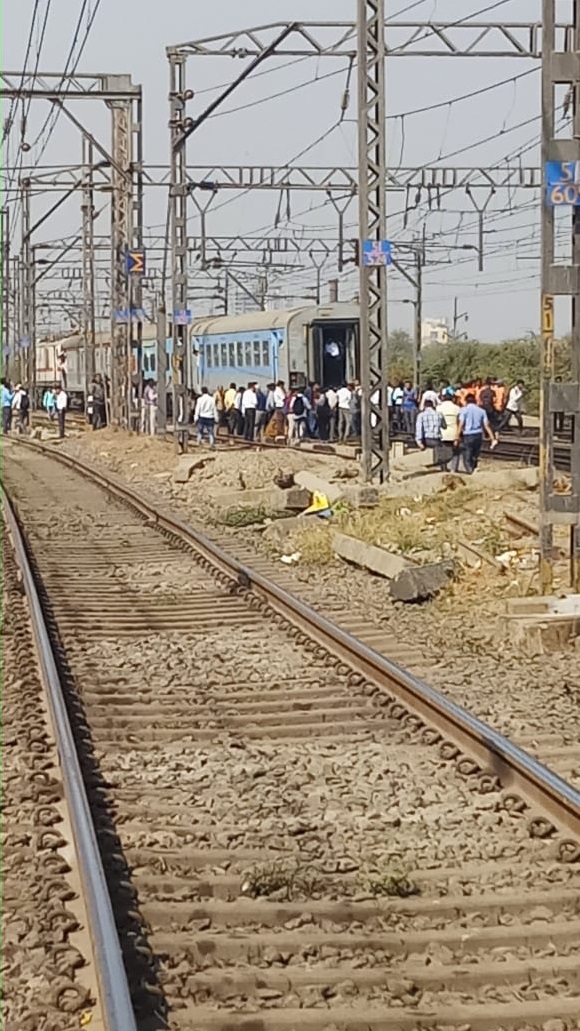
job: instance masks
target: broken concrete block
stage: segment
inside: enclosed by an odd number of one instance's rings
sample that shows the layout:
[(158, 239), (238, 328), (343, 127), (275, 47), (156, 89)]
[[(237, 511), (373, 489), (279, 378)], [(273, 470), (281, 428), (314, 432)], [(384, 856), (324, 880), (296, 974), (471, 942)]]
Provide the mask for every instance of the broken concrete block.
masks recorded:
[(402, 556), (391, 553), (382, 548), (367, 544), (353, 537), (338, 533), (333, 533), (333, 549), (340, 558), (366, 569), (375, 574), (390, 579), (394, 578), (409, 566), (408, 561)]
[(560, 652), (575, 646), (580, 632), (580, 595), (574, 594), (560, 598), (548, 596), (510, 599), (507, 606), (508, 616), (508, 628), (511, 640), (526, 655), (539, 655)]
[(377, 506), (379, 502), (379, 493), (376, 487), (348, 485), (343, 488), (343, 494), (344, 500), (354, 508), (368, 508)]
[(455, 574), (456, 566), (455, 561), (447, 560), (442, 562), (420, 566), (411, 566), (403, 570), (390, 584), (390, 594), (395, 601), (414, 602), (428, 599), (437, 593), (448, 584)]
[(310, 494), (308, 490), (303, 487), (299, 487), (294, 486), (282, 492), (283, 496), (280, 500), (280, 506), (289, 511), (302, 511), (310, 505)]
[(316, 474), (306, 471), (300, 471), (295, 474), (295, 482), (311, 494), (318, 492), (325, 495), (328, 499), (331, 505), (344, 497), (344, 492), (345, 488), (341, 485), (332, 484)]

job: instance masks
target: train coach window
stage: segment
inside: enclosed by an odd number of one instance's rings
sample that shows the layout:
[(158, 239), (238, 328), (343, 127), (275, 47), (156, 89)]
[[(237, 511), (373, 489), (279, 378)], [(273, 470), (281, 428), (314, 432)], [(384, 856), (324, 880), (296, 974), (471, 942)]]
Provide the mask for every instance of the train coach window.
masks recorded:
[(261, 349), (260, 342), (257, 340), (253, 342), (253, 366), (257, 368), (261, 366)]
[(205, 348), (205, 359), (206, 367), (211, 368), (213, 364), (212, 359), (212, 345), (207, 345)]
[(243, 345), (239, 340), (236, 344), (237, 359), (236, 363), (239, 368), (242, 368), (244, 364)]
[(235, 343), (231, 342), (228, 344), (229, 362), (229, 366), (233, 368), (236, 364), (236, 350)]
[(215, 367), (219, 367), (219, 344), (213, 344), (213, 364)]
[(244, 343), (244, 363), (245, 367), (250, 368), (252, 364), (252, 346), (249, 341)]
[(223, 368), (227, 367), (228, 358), (227, 347), (227, 343), (221, 343), (221, 367)]
[(262, 361), (261, 363), (263, 367), (269, 367), (270, 363), (270, 345), (269, 341), (262, 341)]
[(153, 352), (149, 357), (149, 367), (151, 372), (154, 373), (156, 372), (156, 356)]
[(150, 360), (148, 355), (143, 353), (142, 360), (143, 371), (147, 373), (150, 371)]

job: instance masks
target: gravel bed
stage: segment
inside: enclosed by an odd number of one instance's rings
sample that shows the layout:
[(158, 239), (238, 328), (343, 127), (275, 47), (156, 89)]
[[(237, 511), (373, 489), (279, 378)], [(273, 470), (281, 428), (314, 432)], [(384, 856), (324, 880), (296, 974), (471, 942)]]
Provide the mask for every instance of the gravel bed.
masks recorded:
[[(100, 806), (113, 812), (118, 835), (168, 1006), (168, 1027), (204, 1031), (220, 1013), (234, 1030), (242, 1014), (295, 1009), (328, 1011), (328, 1028), (348, 1010), (355, 1025), (381, 1020), (385, 1007), (420, 1016), (440, 1028), (437, 1014), (472, 1005), (547, 1003), (557, 1008), (576, 1001), (578, 872), (555, 863), (552, 843), (529, 838), (526, 819), (504, 809), (499, 791), (479, 792), (477, 778), (464, 778), (432, 748), (418, 744), (339, 668), (317, 660), (272, 621), (249, 611), (243, 599), (222, 588), (185, 552), (177, 565), (150, 557), (156, 576), (148, 580), (145, 560), (130, 561), (123, 544), (138, 539), (147, 550), (157, 535), (88, 488), (57, 466), (41, 472), (34, 455), (35, 479), (11, 463), (7, 480), (15, 481), (41, 572), (52, 561), (45, 547), (47, 529), (65, 550), (81, 537), (87, 556), (108, 533), (121, 561), (86, 571), (103, 608), (98, 639), (65, 620), (85, 581), (69, 572), (66, 606), (53, 599), (72, 680), (83, 700), (94, 753), (104, 788)], [(184, 631), (122, 637), (107, 609), (107, 590), (126, 592), (128, 614), (137, 591), (180, 609), (186, 586), (188, 600), (199, 606), (199, 624)], [(190, 892), (196, 876), (218, 890), (224, 879), (239, 878), (239, 889), (232, 901)], [(293, 698), (310, 687), (319, 691), (310, 710), (291, 709)], [(46, 506), (44, 475), (60, 498), (60, 506)], [(280, 712), (260, 710), (260, 701), (284, 697)], [(255, 711), (237, 707), (250, 696), (258, 703)], [(529, 1025), (547, 1031), (543, 1017)], [(181, 864), (181, 872), (169, 872), (169, 863)], [(83, 496), (92, 516), (82, 516)], [(146, 602), (140, 594), (135, 619)], [(293, 969), (280, 984), (280, 970)]]
[(2, 1025), (5, 1031), (71, 1031), (79, 1028), (81, 1019), (89, 1020), (92, 1010), (91, 994), (82, 982), (86, 958), (80, 950), (79, 919), (74, 910), (76, 891), (72, 884), (70, 868), (63, 854), (62, 788), (58, 767), (58, 759), (47, 720), (28, 616), (6, 530), (3, 523), (2, 660), (2, 771), (3, 775), (2, 836), (3, 879), (2, 947)]
[[(575, 742), (580, 748), (580, 664), (577, 651), (531, 658), (516, 651), (509, 639), (501, 615), (503, 603), (484, 579), (463, 579), (458, 587), (431, 603), (411, 606), (393, 603), (386, 581), (339, 562), (309, 568), (279, 565), (299, 597), (315, 607), (341, 607), (351, 615), (359, 615), (408, 646), (411, 670), (418, 651), (428, 658), (419, 671), (429, 683), (501, 731), (541, 756), (542, 746), (534, 747), (534, 739), (557, 734), (564, 743)], [(279, 466), (317, 468), (322, 475), (329, 475), (337, 460), (285, 453), (281, 455), (219, 454), (219, 468), (214, 475), (211, 463), (195, 474), (187, 484), (173, 483), (166, 464), (172, 464), (169, 448), (158, 442), (127, 443), (123, 437), (100, 445), (89, 436), (67, 441), (64, 446), (72, 454), (112, 470), (191, 521), (211, 537), (217, 535), (250, 545), (257, 555), (273, 557), (259, 530), (214, 527), (213, 491), (225, 487), (238, 488), (240, 474), (251, 488), (270, 484)], [(511, 504), (533, 517), (527, 493)], [(580, 784), (580, 758), (574, 769), (565, 771), (571, 781)], [(272, 557), (273, 572), (280, 559)]]

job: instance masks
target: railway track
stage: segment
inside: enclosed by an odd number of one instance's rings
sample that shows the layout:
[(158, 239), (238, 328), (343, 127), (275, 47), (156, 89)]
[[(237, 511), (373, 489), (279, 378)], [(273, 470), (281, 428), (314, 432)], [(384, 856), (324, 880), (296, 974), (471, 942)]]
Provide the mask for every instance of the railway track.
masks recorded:
[(580, 884), (577, 842), (580, 832), (579, 793), (498, 735), (170, 517), (155, 512), (126, 489), (93, 470), (90, 479), (68, 456), (8, 443), (4, 452), (4, 479), (23, 526), (68, 705), (124, 956), (139, 1031), (159, 1028), (236, 1031), (308, 1029), (549, 1029), (580, 1027)]

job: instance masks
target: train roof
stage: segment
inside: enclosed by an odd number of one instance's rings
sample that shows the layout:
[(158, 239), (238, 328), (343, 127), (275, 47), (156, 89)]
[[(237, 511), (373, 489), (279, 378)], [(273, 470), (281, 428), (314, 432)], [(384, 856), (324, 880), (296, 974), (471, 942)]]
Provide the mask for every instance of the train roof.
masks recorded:
[(227, 334), (238, 332), (248, 332), (275, 329), (286, 329), (293, 318), (298, 318), (307, 323), (321, 318), (352, 319), (358, 318), (358, 305), (346, 302), (338, 302), (325, 305), (309, 305), (288, 309), (276, 309), (246, 313), (236, 316), (208, 316), (194, 320), (192, 324), (192, 332), (195, 336)]
[[(54, 346), (58, 347), (63, 351), (71, 349), (75, 349), (82, 345), (84, 338), (82, 334), (74, 333), (63, 337), (54, 339), (42, 339), (37, 342), (37, 346)], [(143, 326), (142, 341), (149, 342), (157, 339), (157, 328), (155, 324), (147, 323)], [(104, 344), (110, 344), (111, 336), (110, 330), (95, 333), (95, 342), (96, 346), (100, 346)]]

